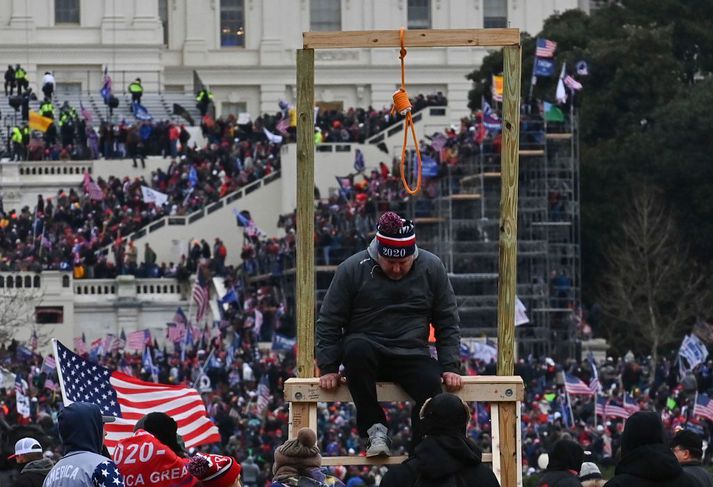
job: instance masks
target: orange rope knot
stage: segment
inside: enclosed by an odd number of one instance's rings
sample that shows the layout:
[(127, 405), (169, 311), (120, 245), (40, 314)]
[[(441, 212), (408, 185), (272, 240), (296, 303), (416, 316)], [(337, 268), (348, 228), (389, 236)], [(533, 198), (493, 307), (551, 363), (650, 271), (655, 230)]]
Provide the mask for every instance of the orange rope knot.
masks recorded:
[[(405, 59), (407, 52), (404, 42), (405, 31), (403, 27), (400, 30), (400, 39), (401, 47), (400, 51), (401, 69), (401, 88), (394, 93), (393, 98), (394, 103), (391, 112), (396, 112), (405, 117), (404, 124), (404, 136), (402, 149), (400, 169), (402, 182), (406, 190), (410, 195), (414, 195), (420, 191), (422, 175), (422, 162), (413, 120), (411, 114), (412, 106), (405, 88)], [(410, 127), (415, 147), (418, 163), (416, 188), (412, 189), (407, 181), (405, 171), (408, 131)]]

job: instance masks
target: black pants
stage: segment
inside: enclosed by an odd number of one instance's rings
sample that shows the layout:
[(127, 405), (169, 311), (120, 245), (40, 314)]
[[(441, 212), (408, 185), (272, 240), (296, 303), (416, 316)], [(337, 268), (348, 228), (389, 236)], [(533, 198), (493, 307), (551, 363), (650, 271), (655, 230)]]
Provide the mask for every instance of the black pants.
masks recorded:
[(419, 411), (426, 400), (441, 392), (441, 368), (437, 361), (429, 357), (424, 356), (408, 357), (388, 355), (381, 353), (367, 341), (358, 339), (349, 341), (344, 351), (343, 363), (348, 386), (357, 410), (357, 425), (361, 436), (366, 438), (368, 429), (373, 425), (379, 423), (387, 425), (384, 411), (377, 401), (376, 381), (389, 381), (400, 385), (414, 401), (412, 408), (412, 438), (411, 451), (421, 440), (423, 435), (420, 430)]

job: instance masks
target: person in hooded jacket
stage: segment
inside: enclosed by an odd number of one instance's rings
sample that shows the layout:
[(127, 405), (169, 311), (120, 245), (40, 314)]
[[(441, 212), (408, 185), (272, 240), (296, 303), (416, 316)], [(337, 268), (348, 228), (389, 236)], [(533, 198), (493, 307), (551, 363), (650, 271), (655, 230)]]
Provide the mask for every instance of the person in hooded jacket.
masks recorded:
[(499, 487), (499, 483), (492, 470), (482, 463), (482, 452), (471, 439), (466, 437), (466, 428), (471, 415), (468, 407), (458, 396), (447, 393), (441, 393), (426, 401), (419, 414), (421, 421), (424, 438), (415, 449), (413, 456), (400, 465), (390, 468), (381, 481), (380, 487), (461, 487), (467, 486), (488, 487)]
[(124, 487), (124, 479), (114, 462), (110, 459), (101, 455), (104, 435), (103, 422), (113, 420), (113, 418), (103, 418), (99, 406), (92, 404), (76, 402), (62, 409), (58, 416), (58, 430), (65, 454), (49, 472), (43, 483), (43, 487), (78, 487), (82, 486), (97, 487)]
[(692, 431), (685, 429), (676, 433), (670, 444), (671, 449), (685, 472), (693, 477), (695, 477), (700, 487), (713, 487), (713, 474), (706, 468), (702, 465), (703, 447), (703, 442), (701, 436)]
[(577, 443), (568, 439), (563, 439), (556, 442), (553, 446), (552, 450), (549, 454), (549, 461), (546, 469), (538, 484), (538, 487), (581, 487), (581, 483), (578, 477), (580, 469), (584, 459), (584, 449)]
[(636, 412), (627, 421), (621, 439), (621, 459), (615, 468), (615, 476), (606, 483), (605, 487), (654, 487), (658, 486), (675, 487), (692, 487), (697, 485), (695, 478), (684, 472), (674, 454), (664, 443), (664, 428), (659, 414), (655, 412)]

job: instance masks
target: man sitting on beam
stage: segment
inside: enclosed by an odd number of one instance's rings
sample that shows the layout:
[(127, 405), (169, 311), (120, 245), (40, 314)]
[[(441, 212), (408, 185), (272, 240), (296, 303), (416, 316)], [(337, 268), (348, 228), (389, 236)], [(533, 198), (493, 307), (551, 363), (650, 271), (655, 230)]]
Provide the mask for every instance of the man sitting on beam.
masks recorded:
[[(422, 438), (419, 411), (426, 400), (442, 392), (442, 383), (451, 392), (461, 389), (459, 349), (460, 341), (459, 319), (455, 295), (444, 265), (437, 256), (416, 246), (414, 224), (393, 212), (386, 212), (379, 219), (376, 236), (367, 249), (352, 256), (339, 265), (322, 305), (317, 321), (317, 363), (320, 369), (320, 387), (328, 391), (339, 387), (342, 380), (339, 370), (341, 363), (344, 367), (343, 374), (356, 407), (358, 428), (361, 438), (367, 438), (367, 457), (390, 455), (390, 444), (384, 411), (377, 401), (376, 381), (387, 381), (397, 383), (416, 402), (412, 407), (412, 451)], [(430, 324), (434, 326), (438, 361), (431, 357), (428, 341)]]

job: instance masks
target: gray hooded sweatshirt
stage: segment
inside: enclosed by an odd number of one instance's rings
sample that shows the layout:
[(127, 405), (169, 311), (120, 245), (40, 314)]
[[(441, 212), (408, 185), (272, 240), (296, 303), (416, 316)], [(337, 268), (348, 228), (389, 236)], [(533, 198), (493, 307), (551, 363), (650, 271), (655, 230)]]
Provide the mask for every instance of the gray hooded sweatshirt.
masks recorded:
[(460, 341), (459, 320), (455, 295), (444, 266), (438, 257), (427, 251), (417, 248), (413, 265), (409, 273), (400, 280), (391, 280), (382, 271), (377, 262), (378, 251), (375, 239), (366, 250), (353, 255), (339, 265), (322, 304), (317, 321), (316, 345), (318, 365), (322, 373), (337, 372), (341, 361), (345, 343), (355, 339), (367, 340), (382, 353), (399, 356), (429, 356), (428, 338), (430, 322), (434, 326), (439, 363), (444, 371), (459, 373), (460, 369), (459, 348)]

